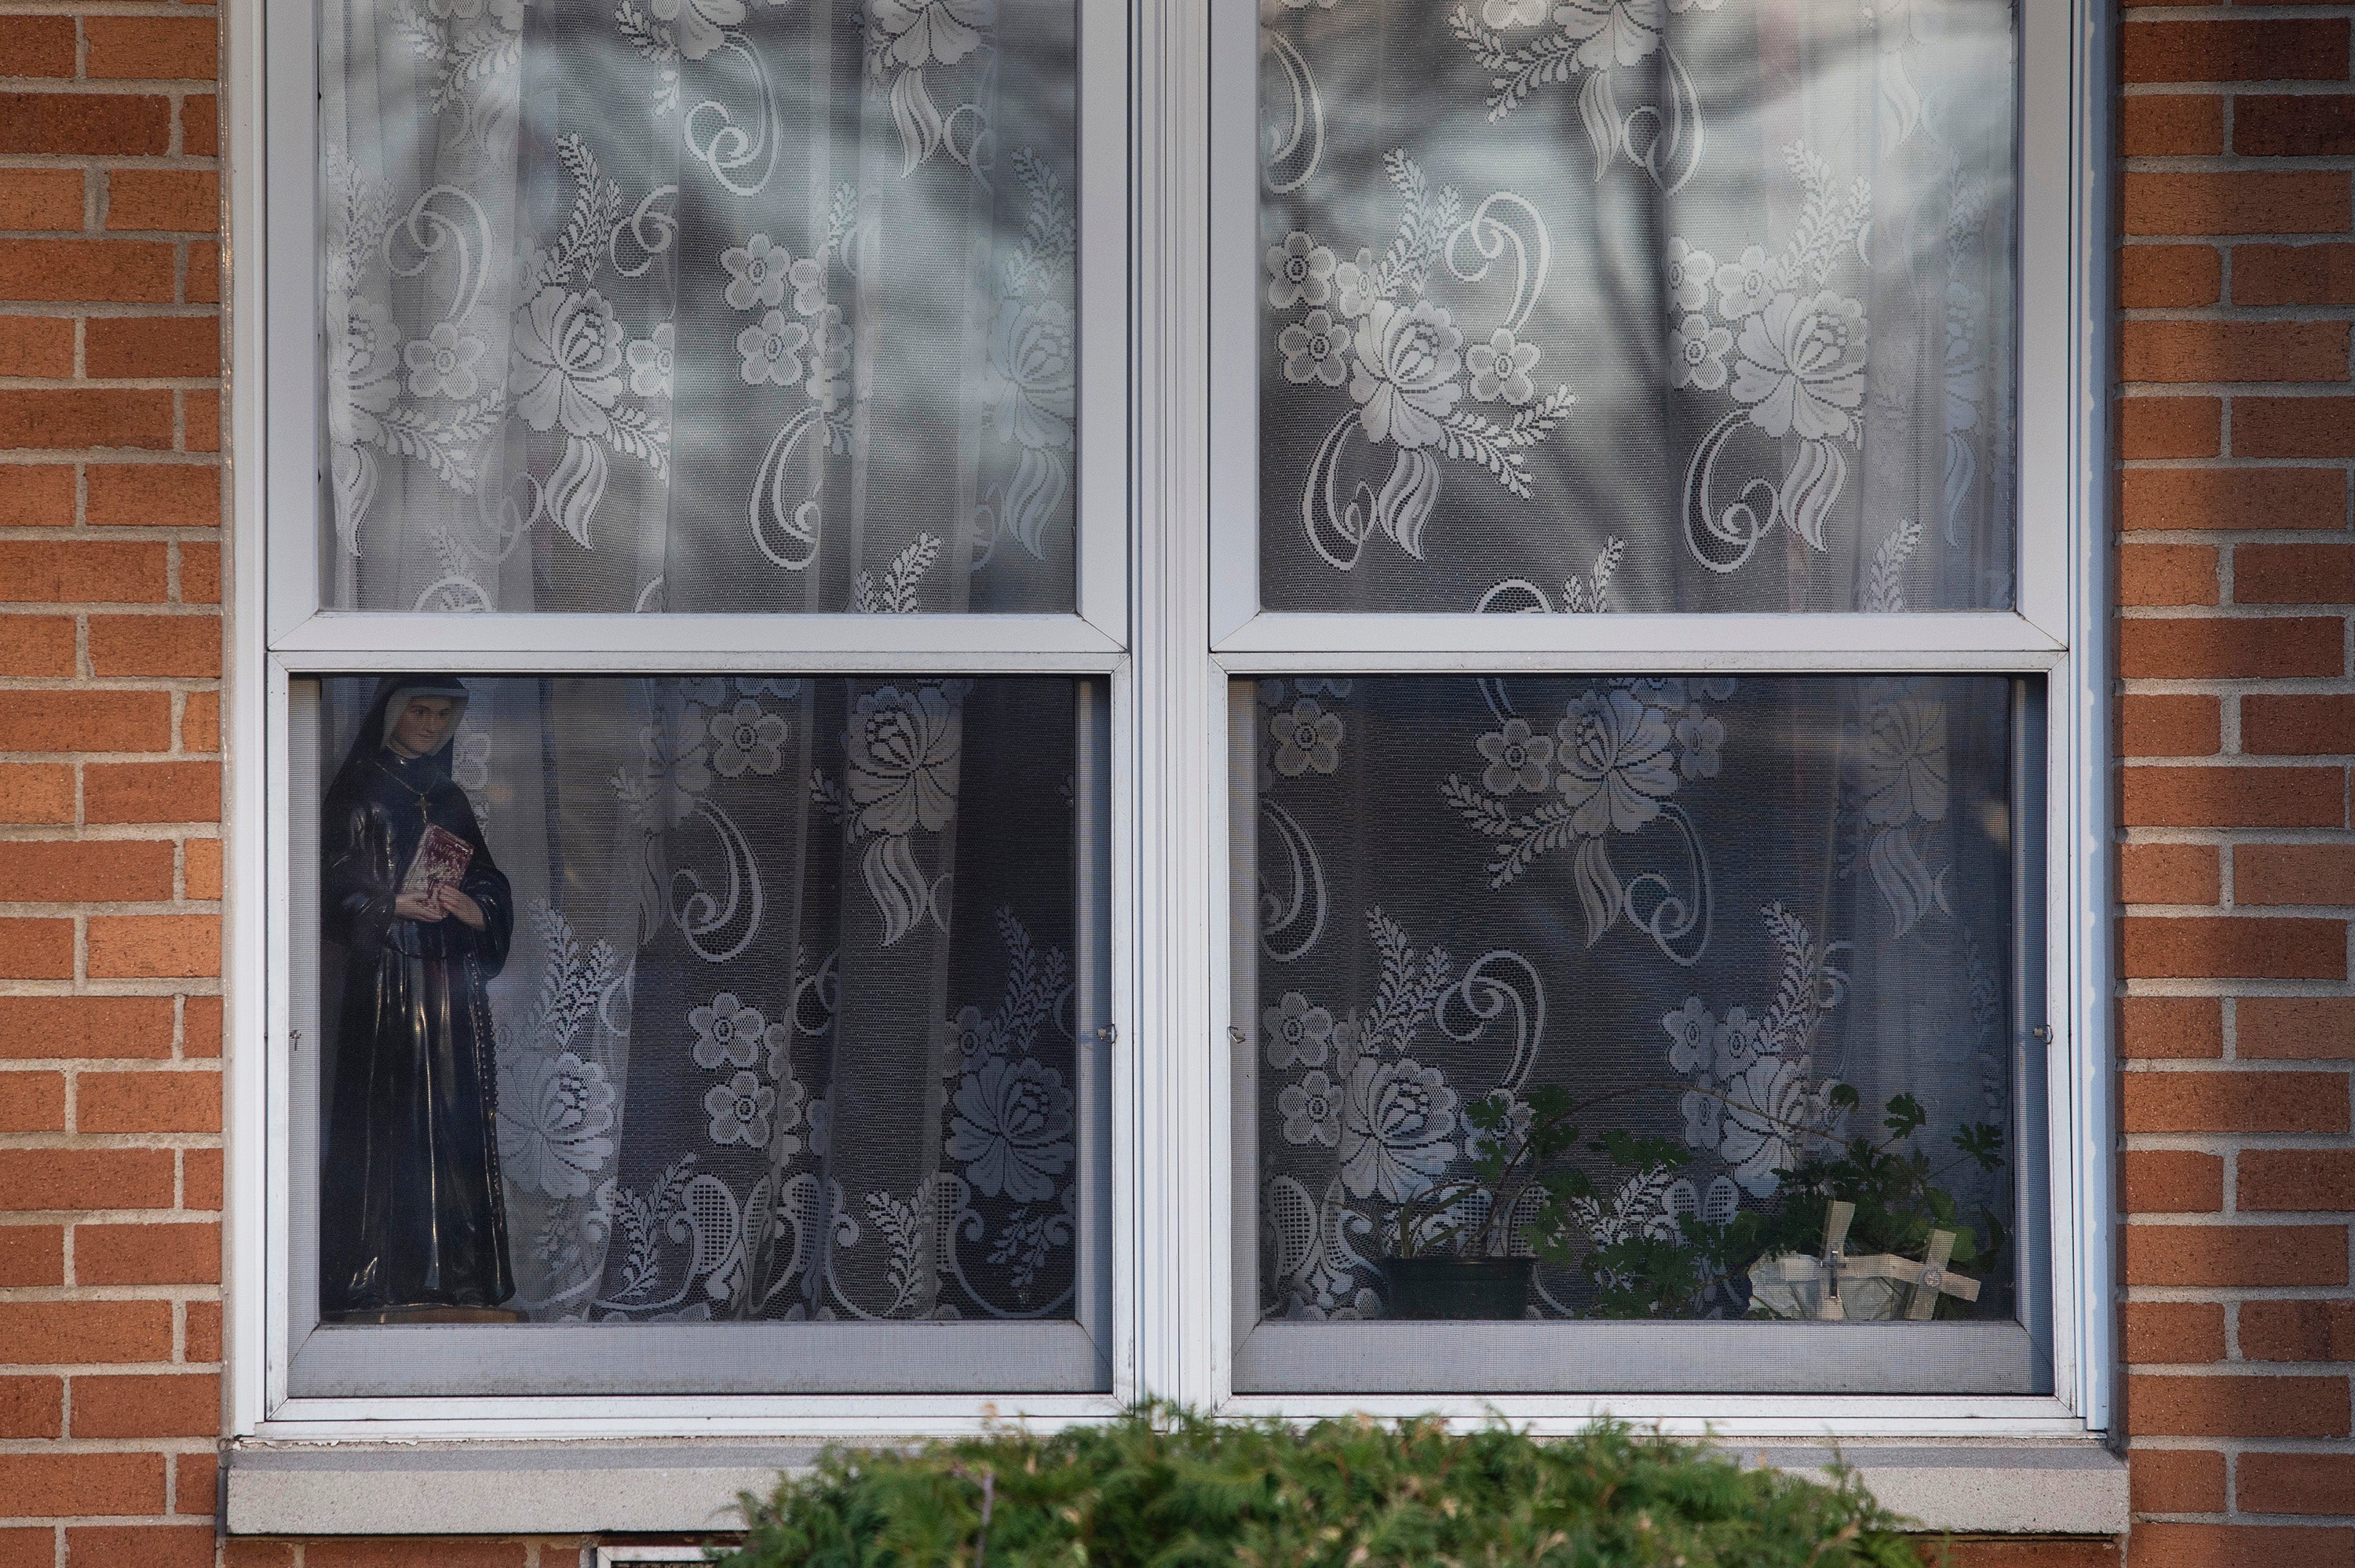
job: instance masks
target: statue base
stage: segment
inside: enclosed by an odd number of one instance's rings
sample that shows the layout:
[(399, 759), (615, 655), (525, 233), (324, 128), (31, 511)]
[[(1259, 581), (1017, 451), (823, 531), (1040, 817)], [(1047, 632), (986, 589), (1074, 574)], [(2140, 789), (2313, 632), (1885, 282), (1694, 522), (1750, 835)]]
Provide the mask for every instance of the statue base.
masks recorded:
[(392, 1326), (427, 1324), (512, 1324), (526, 1321), (523, 1312), (506, 1308), (440, 1305), (422, 1305), (323, 1314), (322, 1322), (327, 1326)]

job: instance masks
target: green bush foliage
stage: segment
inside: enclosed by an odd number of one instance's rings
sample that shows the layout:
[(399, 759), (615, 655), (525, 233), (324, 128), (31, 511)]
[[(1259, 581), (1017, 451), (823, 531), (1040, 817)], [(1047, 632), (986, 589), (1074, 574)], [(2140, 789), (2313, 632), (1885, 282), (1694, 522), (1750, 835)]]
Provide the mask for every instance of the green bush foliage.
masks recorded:
[(906, 1451), (830, 1451), (812, 1472), (784, 1478), (770, 1499), (742, 1498), (749, 1534), (725, 1568), (1361, 1568), (1540, 1565), (1555, 1568), (1920, 1568), (1922, 1558), (1899, 1526), (1849, 1475), (1828, 1486), (1764, 1468), (1746, 1469), (1711, 1449), (1604, 1422), (1571, 1437), (1541, 1442), (1499, 1426), (1455, 1436), (1436, 1421), (1329, 1420), (1299, 1429), (1278, 1423), (1219, 1423), (1158, 1404), (1107, 1423), (1040, 1437), (1018, 1429)]

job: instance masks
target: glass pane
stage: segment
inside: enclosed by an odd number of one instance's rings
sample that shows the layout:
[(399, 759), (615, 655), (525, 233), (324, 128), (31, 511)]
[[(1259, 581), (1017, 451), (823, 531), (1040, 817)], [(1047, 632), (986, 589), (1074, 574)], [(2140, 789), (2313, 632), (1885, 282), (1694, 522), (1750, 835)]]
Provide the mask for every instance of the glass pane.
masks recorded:
[(1245, 796), (1235, 1022), (1260, 1236), (1254, 1321), (1381, 1319), (2034, 1321), (2038, 1233), (2019, 1234), (2042, 1199), (2032, 1068), (2018, 901), (2036, 898), (2040, 853), (2012, 826), (2036, 810), (2025, 744), (2033, 684), (2004, 676), (1614, 679), (1401, 677), (1268, 680), (1235, 689), (1234, 762)]
[(1103, 685), (1067, 679), (330, 677), (298, 687), (296, 777), (312, 780), (294, 841), (319, 848), (295, 878), (297, 945), (314, 959), (297, 1093), (315, 1095), (314, 1182), (299, 1185), (296, 1235), (316, 1245), (315, 1289), (296, 1288), (333, 1335), (356, 1323), (1100, 1322), (1103, 1196)]
[(1062, 611), (1073, 604), (1075, 0), (816, 0), (788, 6), (712, 0), (327, 0), (320, 9), (325, 406), (321, 595), (329, 607), (374, 610)]
[(1911, 0), (1878, 7), (1773, 0), (1659, 5), (1657, 0), (1365, 0), (1331, 5), (1264, 5), (1261, 41), (1261, 596), (1280, 610), (1828, 611), (2008, 609), (2014, 598), (2014, 26), (2009, 0)]

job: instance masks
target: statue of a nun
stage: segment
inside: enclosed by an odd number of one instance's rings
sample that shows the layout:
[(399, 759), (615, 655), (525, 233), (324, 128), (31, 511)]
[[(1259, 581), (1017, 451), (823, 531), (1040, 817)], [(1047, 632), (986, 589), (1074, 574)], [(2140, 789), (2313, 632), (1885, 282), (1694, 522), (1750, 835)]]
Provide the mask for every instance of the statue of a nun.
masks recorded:
[(470, 697), (463, 683), (444, 676), (396, 676), (383, 680), (323, 804), (323, 908), (325, 938), (346, 949), (322, 1157), (319, 1304), (324, 1321), (512, 1320), (517, 1314), (497, 1308), (514, 1293), (496, 1145), (495, 1038), (487, 989), (508, 953), (514, 916), (509, 882), (496, 867), (466, 795), (452, 778), (451, 745)]

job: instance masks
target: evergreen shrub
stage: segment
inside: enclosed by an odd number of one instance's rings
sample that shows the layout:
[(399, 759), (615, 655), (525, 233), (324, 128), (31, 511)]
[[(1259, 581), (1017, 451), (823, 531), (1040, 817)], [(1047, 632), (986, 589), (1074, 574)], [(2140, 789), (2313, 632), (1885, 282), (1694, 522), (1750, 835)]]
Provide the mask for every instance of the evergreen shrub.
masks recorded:
[(830, 1450), (812, 1471), (783, 1478), (771, 1498), (742, 1498), (749, 1534), (725, 1568), (1373, 1568), (1507, 1564), (1575, 1568), (1920, 1568), (1922, 1557), (1901, 1526), (1846, 1472), (1825, 1484), (1736, 1461), (1701, 1446), (1602, 1422), (1572, 1437), (1540, 1441), (1499, 1426), (1457, 1436), (1434, 1420), (1225, 1423), (1153, 1404), (1110, 1423), (1039, 1436), (1018, 1428), (909, 1450)]

